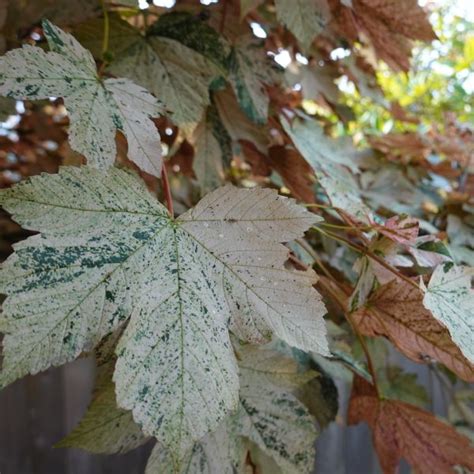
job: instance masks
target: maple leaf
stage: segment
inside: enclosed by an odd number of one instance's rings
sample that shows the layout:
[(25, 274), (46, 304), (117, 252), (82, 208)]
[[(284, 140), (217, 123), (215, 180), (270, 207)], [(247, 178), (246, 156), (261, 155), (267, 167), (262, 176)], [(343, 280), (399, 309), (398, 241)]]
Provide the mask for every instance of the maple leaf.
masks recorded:
[[(146, 88), (156, 96), (171, 113), (171, 118), (179, 126), (189, 126), (199, 121), (210, 102), (208, 89), (212, 80), (222, 74), (222, 69), (215, 62), (179, 41), (161, 34), (163, 29), (151, 26), (146, 36), (142, 35), (140, 31), (121, 19), (114, 16), (111, 23), (110, 52), (114, 59), (107, 69), (114, 75), (130, 78), (138, 84)], [(95, 20), (90, 22), (77, 32), (77, 38), (98, 56), (101, 50), (101, 33), (103, 26), (103, 20)]]
[(271, 68), (270, 58), (266, 54), (265, 50), (260, 42), (256, 41), (254, 37), (250, 36), (244, 36), (238, 39), (234, 46), (229, 60), (231, 73), (230, 80), (242, 109), (250, 119), (257, 123), (266, 123), (268, 114), (269, 99), (264, 88), (264, 84), (272, 81), (273, 72)]
[[(222, 472), (231, 474), (239, 471), (251, 442), (268, 457), (272, 459), (281, 472), (287, 474), (308, 474), (312, 471), (315, 453), (314, 448), (317, 432), (313, 418), (292, 392), (302, 385), (315, 377), (316, 373), (311, 371), (299, 372), (297, 363), (292, 359), (283, 356), (267, 347), (245, 346), (239, 349), (240, 389), (238, 409), (215, 432), (209, 434), (194, 445), (188, 454), (185, 465), (193, 467), (179, 472), (194, 472), (199, 473)], [(169, 464), (170, 454), (158, 444), (152, 453), (148, 462), (146, 474), (161, 472), (160, 466)]]
[(452, 341), (447, 329), (434, 318), (430, 311), (423, 306), (423, 292), (403, 281), (397, 280), (380, 287), (369, 299), (366, 306), (353, 313), (353, 319), (362, 333), (368, 336), (385, 336), (405, 355), (416, 362), (423, 363), (428, 358), (441, 362), (463, 379), (472, 382), (474, 381), (474, 366), (466, 359), (458, 348)]
[(448, 328), (453, 340), (468, 359), (474, 364), (474, 348), (472, 343), (474, 339), (474, 291), (472, 287), (472, 280), (474, 273), (474, 268), (468, 267), (456, 266), (451, 263), (446, 263), (436, 267), (426, 288), (423, 284), (425, 295), (423, 301), (424, 306), (431, 311), (435, 318)]
[(268, 151), (268, 156), (265, 161), (276, 171), (280, 174), (285, 184), (291, 191), (293, 196), (306, 203), (310, 203), (315, 202), (314, 193), (314, 181), (313, 172), (311, 167), (295, 149), (282, 146), (271, 146)]
[(326, 0), (318, 0), (315, 2), (310, 2), (303, 0), (275, 0), (275, 4), (277, 16), (282, 23), (291, 31), (301, 44), (305, 50), (308, 50), (316, 36), (322, 32), (328, 21), (329, 9)]
[(364, 421), (371, 427), (374, 445), (384, 474), (394, 474), (397, 470), (400, 461), (403, 457), (412, 465), (416, 472), (421, 474), (444, 473), (452, 473), (455, 465), (465, 466), (471, 470), (474, 470), (474, 451), (468, 438), (460, 434), (449, 425), (439, 420), (429, 413), (417, 407), (403, 402), (390, 400), (381, 400), (377, 397), (374, 387), (359, 376), (355, 376), (348, 412), (348, 424), (354, 424)]
[(140, 428), (134, 421), (131, 412), (122, 409), (117, 406), (115, 392), (115, 386), (112, 380), (114, 366), (113, 362), (100, 367), (92, 400), (86, 413), (74, 430), (54, 446), (64, 448), (70, 447), (83, 449), (90, 452), (102, 454), (125, 453), (147, 442), (149, 438), (145, 437)]
[(356, 153), (351, 144), (345, 140), (334, 140), (326, 136), (322, 128), (315, 120), (296, 118), (291, 123), (283, 117), (281, 121), (282, 125), (297, 149), (312, 167), (316, 174), (321, 185), (331, 201), (333, 206), (341, 209), (363, 221), (367, 220), (371, 213), (370, 209), (362, 201), (358, 184), (349, 169), (353, 172), (357, 171)]
[(150, 118), (160, 115), (161, 108), (157, 100), (143, 88), (128, 80), (111, 78), (103, 80), (98, 76), (92, 55), (77, 42), (74, 38), (45, 20), (42, 26), (51, 51), (47, 53), (40, 48), (29, 45), (11, 51), (0, 59), (0, 95), (22, 100), (45, 99), (55, 96), (63, 97), (70, 119), (69, 140), (73, 149), (85, 155), (89, 164), (98, 167), (107, 167), (112, 165), (116, 156), (115, 134), (117, 129), (126, 135), (128, 142), (130, 159), (145, 171), (156, 176), (161, 175), (161, 149), (159, 133)]
[(207, 435), (193, 445), (192, 449), (187, 454), (181, 466), (175, 466), (171, 452), (157, 443), (151, 453), (146, 465), (145, 474), (209, 474), (213, 473), (232, 474), (242, 471), (247, 453), (247, 442), (236, 435), (235, 431), (230, 423), (226, 421), (213, 432)]
[(239, 105), (236, 97), (231, 87), (217, 91), (213, 95), (213, 100), (218, 111), (218, 115), (230, 137), (236, 142), (243, 140), (251, 142), (260, 152), (265, 153), (269, 144), (268, 136), (266, 132), (266, 128), (257, 125), (250, 120)]
[(193, 208), (174, 221), (160, 203), (150, 195), (140, 180), (133, 174), (113, 168), (106, 172), (87, 167), (65, 168), (56, 175), (41, 175), (1, 193), (2, 205), (26, 228), (42, 232), (17, 245), (15, 253), (5, 262), (0, 277), (0, 292), (7, 294), (0, 329), (5, 334), (3, 369), (0, 380), (2, 386), (27, 373), (34, 373), (76, 358), (81, 352), (91, 350), (105, 336), (131, 318), (115, 350), (118, 356), (114, 377), (119, 405), (131, 410), (147, 435), (154, 435), (165, 445), (173, 447), (174, 456), (179, 459), (192, 442), (216, 427), (237, 402), (238, 390), (237, 366), (228, 335), (228, 325), (241, 339), (262, 342), (274, 335), (301, 349), (328, 354), (323, 316), (325, 309), (313, 286), (316, 274), (284, 269), (288, 251), (281, 243), (298, 237), (319, 218), (271, 190), (260, 189), (248, 190), (225, 186), (208, 195)]
[(332, 7), (331, 12), (340, 34), (353, 41), (359, 38), (365, 41), (369, 40), (378, 58), (382, 59), (391, 67), (396, 70), (408, 71), (413, 40), (431, 41), (437, 38), (430, 24), (426, 13), (416, 0), (353, 0), (350, 7), (345, 6), (340, 2), (331, 2)]
[(394, 216), (390, 218), (382, 225), (374, 223), (373, 227), (379, 231), (379, 232), (395, 242), (402, 244), (410, 245), (414, 243), (419, 231), (419, 223), (416, 218), (404, 216)]
[(193, 168), (201, 188), (201, 192), (204, 194), (209, 191), (213, 190), (221, 185), (224, 177), (223, 163), (226, 156), (226, 150), (221, 146), (219, 134), (220, 131), (216, 123), (216, 111), (209, 108), (204, 115), (202, 119), (193, 131), (189, 140), (194, 148)]
[[(380, 284), (384, 284), (398, 278), (396, 274), (386, 268), (377, 261), (368, 255), (364, 255), (355, 262), (353, 268), (358, 274), (357, 282), (349, 302), (349, 309), (354, 310), (364, 304), (371, 292), (377, 288)], [(410, 259), (398, 253), (399, 249), (395, 241), (385, 237), (375, 237), (368, 247), (371, 253), (376, 255), (394, 267), (411, 267), (413, 264)]]

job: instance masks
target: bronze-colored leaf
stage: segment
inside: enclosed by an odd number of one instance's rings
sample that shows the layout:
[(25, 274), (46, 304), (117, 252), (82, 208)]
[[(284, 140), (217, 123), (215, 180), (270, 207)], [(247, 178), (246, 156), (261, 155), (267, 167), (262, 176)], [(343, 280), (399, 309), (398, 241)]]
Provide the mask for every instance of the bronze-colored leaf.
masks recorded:
[(430, 413), (414, 406), (403, 402), (390, 400), (380, 400), (377, 396), (373, 386), (360, 377), (355, 376), (348, 414), (348, 424), (355, 424), (364, 421), (369, 425), (372, 431), (374, 445), (384, 474), (391, 474), (396, 472), (401, 459), (406, 459), (418, 474), (448, 474), (454, 472), (453, 467), (457, 465), (474, 470), (474, 450), (468, 438), (462, 435), (449, 425), (439, 420)]
[(453, 342), (447, 329), (432, 316), (431, 312), (423, 306), (423, 295), (421, 291), (402, 281), (395, 280), (379, 288), (373, 295), (366, 306), (353, 313), (353, 319), (362, 333), (368, 336), (385, 336), (405, 355), (416, 362), (422, 363), (432, 359), (443, 364), (463, 379), (470, 382), (474, 382), (474, 367), (463, 355), (457, 346)]

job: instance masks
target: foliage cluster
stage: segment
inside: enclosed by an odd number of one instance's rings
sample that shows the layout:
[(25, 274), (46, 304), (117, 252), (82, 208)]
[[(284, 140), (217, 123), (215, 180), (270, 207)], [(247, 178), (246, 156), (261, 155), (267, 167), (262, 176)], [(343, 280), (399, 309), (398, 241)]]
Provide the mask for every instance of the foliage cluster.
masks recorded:
[[(335, 378), (353, 383), (347, 423), (368, 422), (383, 473), (395, 473), (403, 457), (421, 474), (474, 470), (472, 391), (468, 387), (474, 380), (474, 137), (468, 122), (474, 111), (467, 84), (474, 60), (473, 36), (464, 38), (470, 22), (455, 18), (448, 28), (438, 12), (436, 36), (425, 11), (413, 0), (223, 0), (205, 5), (193, 0), (178, 0), (171, 9), (152, 5), (140, 10), (135, 0), (0, 2), (1, 43), (0, 84), (2, 114), (7, 120), (0, 142), (2, 204), (0, 252), (6, 259), (0, 272), (0, 292), (5, 295), (0, 325), (3, 335), (0, 386), (86, 355), (96, 358), (98, 374), (92, 402), (82, 421), (59, 445), (103, 453), (123, 453), (156, 438), (146, 473), (312, 473), (315, 439), (339, 412)], [(412, 375), (389, 362), (389, 349), (430, 368), (450, 399), (448, 419), (441, 420), (427, 410), (428, 395)], [(415, 41), (434, 42), (435, 48), (425, 48)]]

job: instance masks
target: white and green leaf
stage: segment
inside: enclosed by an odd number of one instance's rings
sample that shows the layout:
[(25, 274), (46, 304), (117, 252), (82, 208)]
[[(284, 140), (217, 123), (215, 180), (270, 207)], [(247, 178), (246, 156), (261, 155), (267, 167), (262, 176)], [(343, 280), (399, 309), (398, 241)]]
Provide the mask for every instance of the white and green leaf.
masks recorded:
[(14, 253), (5, 263), (0, 274), (0, 292), (7, 294), (0, 326), (5, 335), (3, 369), (0, 382), (3, 386), (24, 375), (62, 364), (95, 347), (101, 339), (130, 319), (129, 324), (118, 344), (114, 378), (119, 406), (130, 409), (146, 435), (154, 436), (171, 450), (178, 461), (195, 441), (214, 429), (237, 404), (238, 392), (237, 366), (228, 335), (228, 325), (243, 339), (261, 342), (275, 334), (289, 344), (304, 349), (328, 354), (323, 316), (325, 310), (320, 298), (312, 286), (316, 279), (313, 272), (290, 271), (284, 268), (288, 249), (279, 243), (297, 238), (318, 218), (272, 190), (263, 189), (245, 190), (227, 186), (207, 195), (198, 205), (175, 220), (170, 218), (166, 209), (148, 193), (143, 183), (131, 173), (115, 169), (106, 172), (86, 167), (61, 169), (60, 174), (38, 176), (1, 193), (2, 204), (24, 228), (42, 232), (16, 245)]
[(425, 289), (425, 294), (423, 302), (425, 307), (430, 310), (435, 318), (447, 327), (454, 342), (468, 359), (474, 363), (474, 291), (472, 287), (472, 281), (474, 274), (474, 267), (456, 266), (451, 263), (446, 263), (438, 266), (433, 273), (428, 285)]
[(158, 444), (153, 449), (147, 463), (145, 474), (230, 474), (243, 473), (243, 468), (247, 451), (247, 442), (242, 438), (238, 437), (234, 430), (231, 417), (222, 423), (214, 432), (210, 433), (194, 444), (190, 451), (186, 455), (184, 460), (178, 468), (173, 462), (173, 458), (169, 450)]
[(236, 418), (237, 430), (240, 435), (251, 440), (267, 455), (271, 457), (281, 469), (283, 473), (294, 474), (309, 474), (313, 470), (317, 432), (314, 419), (291, 391), (315, 377), (315, 372), (298, 373), (298, 367), (295, 361), (284, 357), (265, 348), (247, 348), (240, 353), (241, 359), (239, 364), (241, 377), (240, 404)]
[(28, 45), (10, 52), (0, 58), (0, 95), (16, 99), (26, 100), (47, 99), (51, 97), (62, 97), (70, 118), (69, 140), (73, 149), (84, 155), (92, 166), (103, 168), (111, 166), (116, 156), (115, 134), (117, 130), (123, 132), (128, 138), (130, 159), (146, 172), (159, 177), (161, 170), (161, 152), (160, 135), (149, 117), (159, 117), (161, 108), (157, 100), (143, 88), (125, 79), (99, 79), (92, 55), (77, 42), (75, 38), (45, 20), (43, 27), (51, 52), (45, 52), (40, 48)]
[(244, 473), (246, 453), (250, 448), (256, 455), (254, 461), (261, 459), (259, 452), (265, 457), (270, 458), (280, 473), (309, 474), (313, 469), (315, 451), (314, 446), (317, 434), (314, 419), (292, 392), (314, 378), (316, 374), (310, 371), (299, 372), (296, 362), (273, 351), (266, 347), (247, 346), (239, 347), (240, 389), (239, 406), (236, 412), (228, 417), (215, 432), (209, 434), (194, 444), (188, 453), (181, 467), (173, 470), (172, 458), (169, 451), (158, 445), (154, 449), (148, 462), (146, 474), (165, 474), (178, 473), (183, 474)]
[(265, 83), (271, 83), (273, 74), (270, 61), (262, 45), (250, 36), (242, 36), (232, 50), (231, 57), (231, 71), (230, 80), (236, 96), (241, 107), (245, 113), (253, 122), (261, 124), (267, 122), (268, 113), (269, 99), (264, 87)]
[(222, 152), (218, 141), (214, 134), (213, 126), (205, 116), (193, 131), (191, 141), (195, 150), (193, 164), (194, 170), (203, 194), (218, 187), (222, 183), (223, 179)]
[(114, 364), (107, 364), (111, 367), (102, 367), (102, 372), (98, 378), (92, 401), (89, 406), (87, 411), (76, 428), (57, 444), (56, 447), (69, 447), (78, 448), (95, 453), (104, 454), (123, 453), (136, 448), (146, 442), (148, 438), (144, 436), (140, 428), (135, 422), (130, 411), (123, 410), (116, 405), (115, 386), (111, 379)]
[[(208, 89), (212, 80), (221, 74), (221, 70), (213, 61), (191, 48), (174, 39), (150, 33), (145, 36), (125, 21), (112, 17), (112, 25), (110, 41), (110, 51), (112, 55), (112, 61), (108, 69), (111, 73), (117, 76), (127, 77), (151, 92), (161, 101), (175, 123), (181, 126), (189, 126), (198, 122), (210, 102)], [(97, 40), (97, 32), (102, 31), (103, 27), (101, 20), (94, 20), (80, 29), (77, 37), (86, 45), (91, 47), (95, 54), (99, 52), (100, 44)]]
[(330, 199), (333, 206), (341, 209), (365, 222), (372, 213), (362, 200), (358, 184), (354, 176), (349, 170), (353, 172), (357, 171), (356, 153), (352, 145), (346, 141), (332, 139), (326, 135), (320, 125), (314, 120), (295, 117), (291, 124), (283, 117), (281, 122), (285, 131), (289, 136), (298, 150), (314, 170), (321, 185)]

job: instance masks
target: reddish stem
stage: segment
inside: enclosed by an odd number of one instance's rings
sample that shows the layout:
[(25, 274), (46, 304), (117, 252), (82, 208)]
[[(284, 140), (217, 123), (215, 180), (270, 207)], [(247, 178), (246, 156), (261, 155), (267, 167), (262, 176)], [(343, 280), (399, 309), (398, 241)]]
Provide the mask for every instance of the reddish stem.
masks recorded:
[(227, 12), (227, 6), (228, 8), (227, 1), (228, 0), (223, 0), (223, 8), (222, 15), (219, 28), (219, 32), (222, 34), (224, 30)]
[(170, 214), (173, 219), (174, 217), (174, 213), (172, 197), (169, 182), (167, 170), (165, 164), (163, 163), (162, 171), (161, 175), (163, 191), (167, 207)]

